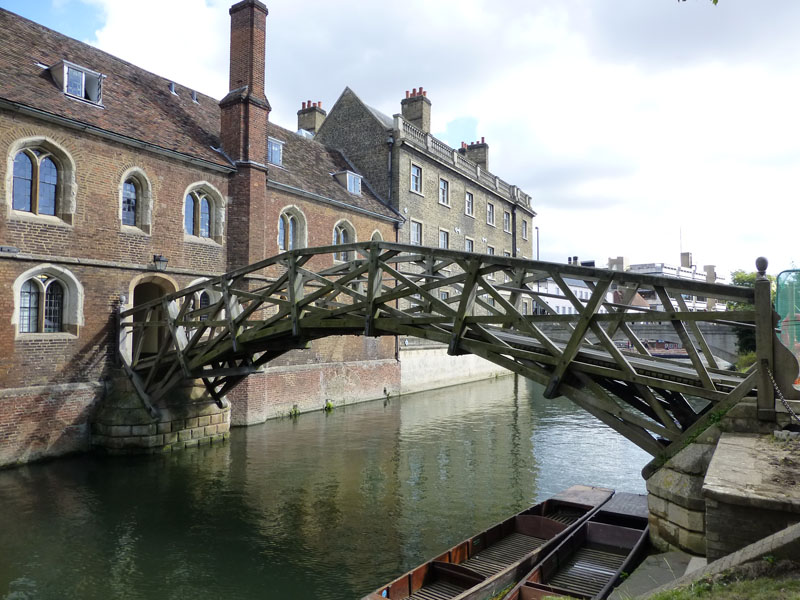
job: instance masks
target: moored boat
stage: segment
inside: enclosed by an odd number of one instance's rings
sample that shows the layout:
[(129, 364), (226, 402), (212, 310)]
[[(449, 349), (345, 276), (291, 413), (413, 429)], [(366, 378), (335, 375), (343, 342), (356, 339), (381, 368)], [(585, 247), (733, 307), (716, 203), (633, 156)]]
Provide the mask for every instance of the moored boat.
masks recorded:
[(553, 497), (523, 511), (471, 538), (462, 542), (436, 558), (425, 563), (366, 596), (362, 600), (378, 600), (382, 598), (418, 600), (485, 600), (498, 593), (525, 575), (536, 563), (540, 557), (593, 514), (613, 496), (613, 490), (578, 485), (570, 488)]
[(648, 520), (647, 498), (643, 495), (624, 493), (616, 493), (613, 498), (561, 540), (531, 571), (524, 579), (505, 596), (503, 600), (540, 600), (546, 597), (569, 597), (581, 600), (604, 600), (620, 580), (623, 573), (629, 572), (641, 562), (647, 550), (649, 529)]

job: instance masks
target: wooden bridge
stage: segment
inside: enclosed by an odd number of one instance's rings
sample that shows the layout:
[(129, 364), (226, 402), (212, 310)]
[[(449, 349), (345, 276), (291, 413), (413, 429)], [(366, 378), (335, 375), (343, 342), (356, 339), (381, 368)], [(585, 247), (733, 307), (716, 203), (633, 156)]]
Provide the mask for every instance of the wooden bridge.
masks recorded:
[[(155, 403), (187, 380), (200, 379), (217, 402), (224, 406), (226, 393), (250, 374), (289, 350), (305, 348), (311, 340), (333, 335), (414, 336), (446, 344), (449, 354), (474, 354), (544, 385), (546, 398), (562, 394), (656, 457), (679, 445), (718, 411), (758, 392), (761, 417), (774, 418), (774, 396), (769, 374), (773, 367), (774, 325), (768, 287), (747, 288), (570, 265), (380, 242), (292, 250), (120, 313), (119, 342), (123, 364), (143, 401), (156, 416)], [(746, 374), (720, 368), (697, 325), (702, 321), (720, 328), (755, 327), (759, 346), (757, 364)], [(658, 357), (632, 332), (631, 323), (671, 323), (686, 352), (683, 356)], [(698, 296), (753, 305), (756, 309), (721, 312), (688, 311), (685, 297)], [(656, 310), (633, 303), (638, 291), (654, 292), (664, 310)], [(158, 337), (157, 352), (143, 352), (145, 337)], [(200, 306), (197, 295), (205, 290), (212, 294), (208, 306)], [(565, 315), (553, 307), (566, 301), (570, 308)], [(548, 279), (550, 292), (543, 290)]]

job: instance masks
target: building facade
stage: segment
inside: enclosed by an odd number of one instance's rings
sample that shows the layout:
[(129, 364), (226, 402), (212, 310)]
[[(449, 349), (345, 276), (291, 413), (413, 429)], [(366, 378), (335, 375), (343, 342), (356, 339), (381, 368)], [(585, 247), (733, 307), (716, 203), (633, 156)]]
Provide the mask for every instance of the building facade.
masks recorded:
[[(120, 449), (206, 443), (223, 435), (231, 424), (259, 422), (282, 411), (288, 398), (303, 397), (308, 409), (357, 393), (362, 400), (399, 390), (399, 368), (393, 339), (333, 338), (315, 343), (310, 350), (289, 354), (233, 391), (230, 410), (162, 423), (115, 424), (101, 416), (120, 376), (116, 355), (117, 315), (122, 310), (294, 247), (394, 237), (403, 217), (367, 185), (348, 189), (348, 182), (362, 177), (342, 153), (271, 124), (264, 84), (266, 7), (256, 0), (246, 0), (231, 7), (230, 92), (221, 102), (151, 73), (1, 9), (0, 24), (4, 39), (0, 62), (5, 82), (0, 90), (0, 256), (0, 307), (7, 318), (0, 319), (0, 466), (86, 449), (94, 442)], [(213, 300), (213, 290), (205, 290), (195, 299), (200, 306)], [(144, 350), (156, 341), (142, 338)]]

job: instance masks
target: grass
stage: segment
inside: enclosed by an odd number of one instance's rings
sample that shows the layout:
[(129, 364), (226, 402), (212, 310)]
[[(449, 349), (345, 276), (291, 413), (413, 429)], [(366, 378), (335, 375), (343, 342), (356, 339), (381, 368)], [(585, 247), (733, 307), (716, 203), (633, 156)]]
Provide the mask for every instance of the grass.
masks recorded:
[(685, 587), (666, 591), (652, 596), (647, 600), (800, 600), (800, 563), (789, 561), (777, 561), (766, 556), (764, 560), (751, 563), (713, 577), (703, 579)]

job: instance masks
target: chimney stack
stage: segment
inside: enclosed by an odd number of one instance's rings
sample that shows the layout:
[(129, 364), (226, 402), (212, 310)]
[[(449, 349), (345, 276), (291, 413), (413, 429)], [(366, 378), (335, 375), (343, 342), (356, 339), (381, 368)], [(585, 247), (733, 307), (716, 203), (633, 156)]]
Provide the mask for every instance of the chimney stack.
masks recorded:
[(481, 137), (481, 140), (467, 144), (462, 142), (462, 146), (459, 152), (466, 156), (466, 158), (475, 163), (484, 171), (489, 171), (488, 156), (488, 145), (485, 141), (485, 137)]
[(323, 122), (327, 114), (322, 108), (322, 101), (314, 102), (309, 101), (302, 103), (302, 108), (297, 112), (298, 122), (298, 130), (305, 130), (310, 132), (316, 134)]
[(681, 260), (680, 266), (684, 268), (692, 268), (692, 252), (681, 252), (680, 256)]
[(221, 102), (221, 139), (223, 149), (233, 160), (266, 164), (266, 145), (267, 137), (266, 126), (270, 109), (265, 93), (265, 68), (266, 18), (268, 11), (265, 5), (257, 0), (242, 0), (229, 9), (231, 20), (229, 92)]
[(406, 97), (401, 100), (401, 109), (403, 118), (410, 123), (423, 131), (423, 133), (430, 133), (431, 102), (427, 97), (427, 91), (420, 87), (418, 88), (413, 88), (410, 94), (406, 90)]

